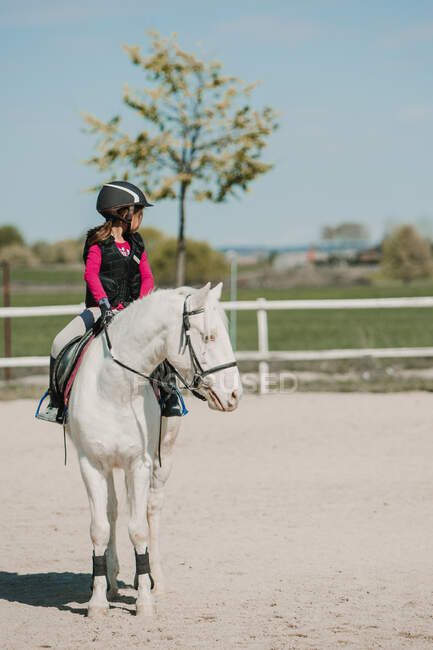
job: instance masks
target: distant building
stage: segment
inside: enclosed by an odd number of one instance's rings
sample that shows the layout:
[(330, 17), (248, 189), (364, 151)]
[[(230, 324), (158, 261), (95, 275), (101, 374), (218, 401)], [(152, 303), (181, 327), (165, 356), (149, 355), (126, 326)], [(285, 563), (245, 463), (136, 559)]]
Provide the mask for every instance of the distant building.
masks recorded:
[(305, 265), (310, 262), (308, 249), (303, 251), (288, 251), (279, 253), (273, 258), (272, 266), (275, 271), (283, 271)]
[(234, 248), (228, 251), (222, 250), (228, 259), (230, 259), (233, 251), (236, 253), (236, 260), (238, 265), (241, 266), (254, 265), (260, 263), (269, 258), (269, 252), (261, 250), (256, 251), (249, 249), (238, 249)]
[(369, 246), (362, 242), (347, 241), (345, 242), (322, 242), (316, 245), (307, 246), (303, 245), (288, 247), (239, 247), (225, 247), (218, 249), (226, 255), (234, 251), (239, 266), (254, 265), (268, 260), (275, 271), (280, 272), (308, 265), (343, 264), (374, 264), (380, 262), (380, 246)]

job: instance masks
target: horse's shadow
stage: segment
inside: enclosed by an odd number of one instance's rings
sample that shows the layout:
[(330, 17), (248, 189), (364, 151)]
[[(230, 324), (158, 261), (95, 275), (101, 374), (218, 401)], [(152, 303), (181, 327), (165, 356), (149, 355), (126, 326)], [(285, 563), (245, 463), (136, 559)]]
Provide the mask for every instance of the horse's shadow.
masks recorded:
[[(17, 602), (38, 607), (54, 607), (62, 611), (69, 611), (73, 613), (83, 615), (87, 615), (87, 608), (73, 606), (68, 603), (86, 604), (89, 600), (92, 577), (89, 573), (54, 572), (30, 574), (20, 574), (0, 571), (0, 600), (6, 600), (10, 602)], [(115, 599), (117, 603), (130, 604), (135, 600), (127, 595), (122, 595)], [(117, 585), (121, 588), (130, 587), (120, 580)]]

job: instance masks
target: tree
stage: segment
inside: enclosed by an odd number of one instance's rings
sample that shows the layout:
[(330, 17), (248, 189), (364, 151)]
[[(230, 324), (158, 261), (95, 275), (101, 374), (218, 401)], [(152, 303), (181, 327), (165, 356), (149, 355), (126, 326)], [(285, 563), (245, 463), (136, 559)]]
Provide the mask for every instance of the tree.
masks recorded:
[(382, 264), (385, 274), (392, 278), (399, 279), (408, 282), (418, 278), (422, 278), (431, 276), (433, 272), (433, 259), (429, 244), (422, 238), (418, 234), (414, 227), (409, 225), (404, 225), (394, 230), (395, 231), (385, 238), (382, 248)]
[(8, 224), (6, 225), (0, 226), (0, 248), (11, 245), (15, 244), (23, 246), (25, 244), (24, 239), (21, 233), (17, 227), (13, 225)]
[(142, 68), (146, 76), (146, 86), (140, 93), (124, 87), (123, 101), (146, 121), (145, 129), (132, 138), (120, 130), (120, 116), (114, 117), (106, 123), (88, 114), (82, 115), (89, 126), (88, 132), (99, 135), (98, 153), (86, 162), (96, 165), (101, 172), (114, 171), (113, 180), (120, 171), (124, 180), (128, 180), (132, 170), (133, 179), (150, 188), (153, 199), (176, 199), (178, 203), (179, 219), (176, 258), (176, 282), (178, 286), (184, 283), (185, 265), (185, 199), (192, 194), (193, 200), (221, 202), (230, 196), (236, 196), (239, 190), (246, 191), (253, 180), (271, 169), (273, 165), (261, 161), (260, 157), (270, 134), (277, 127), (276, 114), (270, 106), (255, 111), (249, 104), (249, 97), (256, 84), (248, 85), (233, 76), (223, 75), (221, 63), (215, 61), (205, 62), (180, 48), (175, 37), (163, 38), (156, 32), (149, 32), (152, 42), (152, 53), (145, 57), (138, 46), (124, 46), (125, 50), (134, 64)]

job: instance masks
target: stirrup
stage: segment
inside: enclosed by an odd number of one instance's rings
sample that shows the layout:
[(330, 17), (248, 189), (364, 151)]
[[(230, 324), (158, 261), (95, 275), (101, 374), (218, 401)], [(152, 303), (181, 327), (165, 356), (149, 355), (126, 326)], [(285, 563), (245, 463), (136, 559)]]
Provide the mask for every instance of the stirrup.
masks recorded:
[(47, 390), (42, 397), (39, 403), (35, 414), (35, 418), (45, 421), (50, 422), (61, 424), (63, 423), (64, 408), (55, 406), (51, 403), (51, 398), (48, 404), (43, 407), (42, 408), (42, 404), (46, 397), (49, 396), (49, 391)]
[(179, 390), (176, 388), (172, 393), (167, 396), (161, 397), (161, 403), (160, 401), (161, 411), (161, 415), (164, 417), (180, 417), (186, 415), (188, 411), (185, 406), (182, 396)]

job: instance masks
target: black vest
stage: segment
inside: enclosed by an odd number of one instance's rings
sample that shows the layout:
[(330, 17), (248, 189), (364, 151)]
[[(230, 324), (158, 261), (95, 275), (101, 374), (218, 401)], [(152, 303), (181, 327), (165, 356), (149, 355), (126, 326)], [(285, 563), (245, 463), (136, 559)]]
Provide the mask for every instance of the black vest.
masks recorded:
[[(126, 305), (139, 297), (141, 285), (141, 277), (139, 265), (144, 250), (144, 246), (141, 236), (137, 233), (124, 236), (132, 248), (128, 257), (121, 254), (112, 236), (105, 240), (97, 243), (101, 251), (101, 264), (99, 278), (111, 305), (114, 309), (120, 302)], [(97, 302), (87, 286), (86, 291), (86, 307), (97, 306)], [(83, 255), (84, 263), (86, 263), (90, 246), (88, 237), (85, 244)]]

